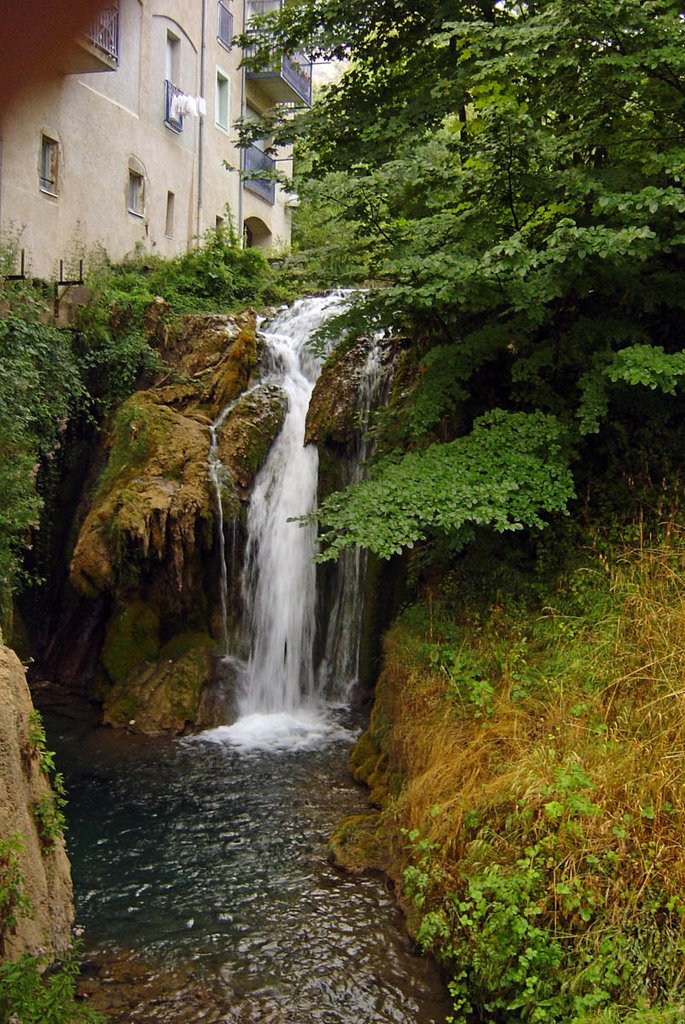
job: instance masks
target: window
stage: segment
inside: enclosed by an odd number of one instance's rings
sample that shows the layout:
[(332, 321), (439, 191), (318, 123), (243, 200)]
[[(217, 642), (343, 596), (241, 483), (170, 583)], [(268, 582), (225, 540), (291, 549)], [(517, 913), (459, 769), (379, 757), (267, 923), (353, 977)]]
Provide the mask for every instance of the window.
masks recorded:
[(226, 4), (222, 0), (218, 0), (218, 10), (217, 37), (220, 43), (228, 49), (230, 49), (233, 35), (233, 16)]
[(175, 202), (175, 194), (169, 190), (167, 193), (166, 215), (165, 226), (165, 235), (170, 238), (174, 238), (174, 224)]
[(215, 122), (217, 127), (228, 133), (229, 125), (230, 83), (229, 76), (217, 68), (216, 73), (215, 116)]
[(41, 142), (39, 176), (40, 189), (54, 196), (58, 195), (58, 182), (59, 148), (57, 141), (45, 135), (41, 135)]
[(129, 169), (128, 198), (128, 212), (142, 217), (144, 214), (144, 196), (145, 180), (143, 175), (132, 169)]
[(165, 76), (166, 80), (172, 83), (177, 84), (180, 79), (180, 38), (170, 31), (167, 31), (165, 58)]

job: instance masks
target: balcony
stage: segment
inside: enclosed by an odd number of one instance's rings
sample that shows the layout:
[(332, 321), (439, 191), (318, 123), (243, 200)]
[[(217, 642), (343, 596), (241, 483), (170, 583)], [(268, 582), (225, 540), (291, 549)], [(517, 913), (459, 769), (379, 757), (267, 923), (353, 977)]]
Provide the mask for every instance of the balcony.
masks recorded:
[[(242, 166), (244, 172), (255, 172), (264, 171), (273, 172), (275, 165), (274, 160), (255, 146), (251, 145), (243, 151)], [(248, 178), (243, 181), (245, 189), (253, 193), (271, 205), (275, 204), (276, 183), (274, 179), (268, 178)]]
[(229, 9), (223, 2), (223, 0), (218, 0), (217, 29), (217, 37), (219, 42), (225, 47), (230, 49), (232, 44), (233, 32), (233, 16)]
[(81, 36), (65, 49), (61, 58), (61, 69), (66, 74), (78, 74), (117, 70), (119, 63), (119, 42), (120, 20), (118, 3), (114, 2), (104, 8), (92, 26)]
[[(302, 53), (293, 55), (284, 55), (279, 59), (275, 54), (269, 67), (259, 71), (247, 70), (246, 77), (249, 82), (258, 82), (260, 89), (272, 104), (283, 103), (297, 103), (312, 106), (312, 64)], [(246, 60), (255, 54), (255, 49), (245, 51)]]
[(177, 108), (179, 104), (178, 101), (185, 95), (181, 89), (174, 85), (169, 80), (165, 80), (165, 114), (164, 121), (165, 125), (173, 131), (179, 134), (183, 131), (183, 116), (179, 114)]

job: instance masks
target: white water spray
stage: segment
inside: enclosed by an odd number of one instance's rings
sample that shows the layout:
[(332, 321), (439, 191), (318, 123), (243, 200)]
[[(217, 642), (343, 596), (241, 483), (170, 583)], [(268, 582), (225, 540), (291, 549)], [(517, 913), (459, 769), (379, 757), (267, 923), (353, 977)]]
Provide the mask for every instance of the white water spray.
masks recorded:
[[(360, 551), (343, 555), (338, 578), (338, 593), (329, 624), (324, 663), (315, 679), (313, 650), (316, 612), (316, 530), (313, 525), (301, 526), (296, 519), (315, 511), (318, 480), (318, 453), (314, 445), (304, 446), (306, 414), (321, 364), (308, 347), (312, 333), (347, 302), (344, 293), (299, 301), (278, 316), (262, 332), (270, 363), (268, 377), (286, 393), (288, 406), (282, 429), (254, 483), (247, 519), (248, 536), (242, 582), (246, 614), (245, 629), (252, 647), (239, 675), (238, 722), (202, 734), (207, 740), (226, 741), (244, 749), (300, 749), (326, 742), (342, 732), (323, 710), (323, 695), (345, 698), (357, 676), (360, 627), (360, 591), (366, 562)], [(366, 455), (365, 425), (383, 373), (376, 349), (371, 351), (360, 376), (361, 388), (359, 403), (361, 442), (349, 482), (359, 478), (354, 467)], [(226, 410), (212, 429), (211, 475), (220, 499), (221, 472), (215, 435), (226, 417)], [(227, 582), (225, 551), (222, 546), (222, 588), (226, 595)], [(225, 622), (226, 596), (222, 602)]]

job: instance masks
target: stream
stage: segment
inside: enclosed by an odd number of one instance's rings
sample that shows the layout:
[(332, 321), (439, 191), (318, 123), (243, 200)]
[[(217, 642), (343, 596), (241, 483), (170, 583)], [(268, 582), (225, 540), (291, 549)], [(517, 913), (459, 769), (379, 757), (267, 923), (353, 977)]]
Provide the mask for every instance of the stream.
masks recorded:
[[(262, 331), (269, 383), (281, 389), (288, 403), (282, 427), (255, 479), (247, 512), (247, 541), (241, 581), (244, 604), (243, 640), (223, 650), (237, 680), (237, 720), (188, 739), (164, 740), (56, 724), (51, 736), (70, 792), (68, 846), (76, 887), (76, 904), (96, 978), (89, 993), (96, 1004), (112, 1010), (117, 987), (121, 1022), (255, 1022), (273, 1024), (440, 1024), (449, 1009), (436, 968), (416, 953), (386, 882), (376, 877), (342, 875), (326, 858), (326, 840), (341, 818), (367, 810), (365, 796), (354, 784), (345, 765), (349, 749), (361, 727), (344, 705), (357, 668), (362, 585), (361, 560), (353, 572), (340, 573), (335, 613), (320, 616), (344, 641), (325, 647), (346, 654), (328, 654), (325, 673), (315, 671), (314, 646), (317, 615), (315, 526), (296, 522), (317, 507), (318, 453), (314, 445), (304, 446), (306, 414), (321, 364), (308, 345), (311, 334), (346, 303), (345, 293), (303, 299), (278, 314)], [(217, 436), (230, 405), (212, 426), (207, 468), (220, 510), (222, 473)], [(230, 640), (225, 614), (230, 601), (223, 514), (218, 514), (224, 644)], [(366, 389), (379, 377), (379, 367), (370, 359), (362, 374)], [(338, 705), (326, 702), (332, 693), (343, 700)]]
[[(113, 1021), (175, 1022), (201, 1020), (279, 1024), (440, 1024), (450, 1008), (435, 966), (419, 955), (405, 932), (403, 918), (383, 878), (343, 874), (327, 861), (325, 842), (340, 818), (366, 809), (366, 797), (350, 779), (345, 764), (351, 734), (357, 725), (338, 709), (336, 731), (316, 742), (309, 734), (301, 749), (242, 752), (234, 746), (200, 739), (174, 740), (130, 736), (105, 729), (87, 730), (63, 719), (49, 718), (50, 738), (65, 774), (69, 794), (67, 839), (74, 880), (78, 923), (85, 927), (86, 956), (101, 964), (123, 964), (129, 991), (114, 998), (116, 971), (106, 974), (96, 1005), (115, 1011)], [(167, 981), (137, 993), (129, 970), (132, 955), (146, 965), (147, 973)], [(189, 1006), (188, 986), (206, 993), (198, 1005)]]

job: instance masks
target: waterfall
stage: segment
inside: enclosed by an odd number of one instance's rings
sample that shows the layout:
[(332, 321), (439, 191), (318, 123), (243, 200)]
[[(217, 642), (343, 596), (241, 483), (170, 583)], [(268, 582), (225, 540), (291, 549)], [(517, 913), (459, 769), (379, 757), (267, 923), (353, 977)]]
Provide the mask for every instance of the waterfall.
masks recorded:
[(244, 601), (248, 616), (247, 629), (252, 642), (245, 680), (245, 690), (239, 704), (241, 714), (292, 712), (313, 696), (312, 646), (315, 611), (315, 567), (313, 561), (317, 534), (314, 525), (303, 527), (289, 520), (315, 510), (318, 478), (318, 454), (314, 445), (304, 446), (306, 413), (320, 365), (306, 347), (313, 330), (323, 321), (326, 311), (335, 309), (336, 299), (302, 300), (274, 320), (262, 334), (289, 404), (282, 429), (255, 481), (248, 512), (248, 539), (243, 578)]
[[(301, 526), (297, 519), (315, 511), (318, 485), (318, 452), (315, 445), (304, 446), (306, 416), (321, 364), (309, 346), (312, 333), (347, 302), (345, 292), (301, 300), (272, 320), (261, 332), (268, 360), (267, 379), (278, 384), (287, 397), (287, 409), (282, 428), (254, 482), (247, 515), (247, 539), (242, 577), (244, 632), (250, 647), (247, 659), (239, 664), (237, 701), (238, 721), (204, 735), (252, 749), (310, 745), (339, 731), (322, 710), (323, 696), (344, 698), (357, 680), (361, 623), (360, 595), (366, 563), (361, 551), (346, 552), (336, 571), (336, 596), (327, 629), (323, 665), (317, 674), (314, 669), (316, 606), (316, 525)], [(348, 465), (348, 483), (360, 478), (359, 466), (367, 453), (366, 433), (369, 411), (379, 392), (379, 383), (384, 377), (377, 348), (372, 349), (359, 373), (358, 417), (360, 425), (356, 456)], [(221, 482), (224, 471), (219, 459), (217, 435), (232, 406), (227, 407), (211, 429), (210, 473), (217, 495), (220, 547), (224, 639), (227, 643), (228, 577), (221, 500)], [(227, 657), (235, 668), (239, 659)]]
[[(324, 653), (319, 670), (319, 689), (331, 699), (346, 700), (353, 686), (359, 681), (360, 658), (363, 621), (363, 591), (368, 559), (368, 551), (357, 546), (344, 549), (335, 567), (334, 580), (334, 600), (326, 625)], [(346, 463), (343, 484), (347, 486), (360, 482), (363, 476), (365, 461), (373, 453), (368, 431), (370, 412), (379, 405), (389, 379), (388, 366), (383, 362), (379, 345), (372, 344), (361, 372), (357, 398), (357, 448), (353, 456)]]

